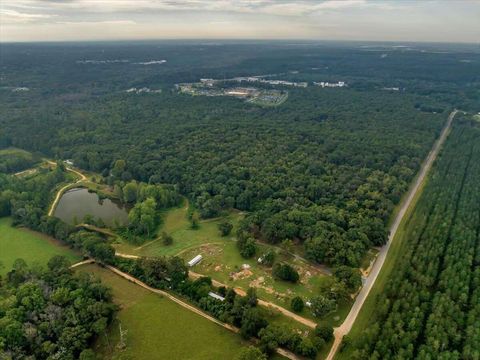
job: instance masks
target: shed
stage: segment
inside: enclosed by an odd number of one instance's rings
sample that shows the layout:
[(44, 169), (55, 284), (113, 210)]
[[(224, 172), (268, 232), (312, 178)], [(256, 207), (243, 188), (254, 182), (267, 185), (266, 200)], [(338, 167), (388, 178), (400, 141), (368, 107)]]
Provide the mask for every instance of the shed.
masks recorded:
[(193, 266), (199, 263), (202, 259), (203, 258), (200, 254), (196, 256), (188, 262), (188, 266), (192, 267)]
[(213, 298), (219, 300), (223, 302), (225, 299), (225, 298), (213, 292), (209, 292), (208, 295)]

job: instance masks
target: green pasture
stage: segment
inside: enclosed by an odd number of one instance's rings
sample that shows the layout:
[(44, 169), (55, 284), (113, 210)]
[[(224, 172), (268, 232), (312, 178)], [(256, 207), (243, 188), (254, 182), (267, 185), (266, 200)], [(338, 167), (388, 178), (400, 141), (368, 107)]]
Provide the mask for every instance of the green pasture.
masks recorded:
[(0, 274), (4, 274), (8, 272), (16, 259), (21, 258), (25, 260), (30, 265), (36, 263), (42, 265), (46, 265), (50, 258), (56, 255), (62, 255), (66, 257), (73, 263), (81, 260), (81, 257), (73, 252), (70, 248), (56, 240), (46, 235), (23, 228), (12, 227), (10, 218), (0, 218), (0, 261), (3, 265), (3, 268), (0, 268)]
[[(99, 276), (104, 283), (112, 288), (114, 301), (121, 306), (117, 321), (113, 324), (105, 335), (99, 339), (95, 347), (98, 353), (106, 359), (183, 359), (188, 360), (233, 359), (243, 346), (247, 345), (239, 336), (161, 296), (150, 292), (96, 265), (87, 265), (78, 269)], [(120, 324), (122, 329), (126, 334), (125, 339), (126, 347), (123, 351), (118, 347), (120, 336)]]

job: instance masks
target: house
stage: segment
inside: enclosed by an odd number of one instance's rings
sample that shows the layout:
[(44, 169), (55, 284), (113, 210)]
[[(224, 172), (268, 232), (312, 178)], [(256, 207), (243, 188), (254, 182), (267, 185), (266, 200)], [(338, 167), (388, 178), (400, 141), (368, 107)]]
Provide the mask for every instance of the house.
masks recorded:
[(196, 256), (188, 262), (188, 266), (191, 267), (192, 267), (200, 262), (202, 259), (203, 258), (202, 255), (198, 255)]
[(219, 300), (223, 302), (225, 299), (225, 298), (213, 292), (209, 292), (208, 295), (213, 298)]
[(67, 160), (64, 161), (65, 164), (69, 166), (73, 166), (74, 164), (72, 160), (67, 159)]

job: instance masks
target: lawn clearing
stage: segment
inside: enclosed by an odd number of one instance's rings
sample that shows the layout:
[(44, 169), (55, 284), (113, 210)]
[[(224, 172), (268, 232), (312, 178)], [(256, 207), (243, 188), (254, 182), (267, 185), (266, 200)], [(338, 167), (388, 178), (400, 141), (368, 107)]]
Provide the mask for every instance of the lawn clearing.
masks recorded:
[(35, 165), (39, 160), (38, 156), (34, 155), (27, 151), (21, 149), (10, 147), (12, 148), (0, 149), (0, 172), (12, 173), (21, 171), (29, 168)]
[[(104, 283), (112, 288), (115, 302), (121, 306), (117, 321), (110, 328), (107, 334), (99, 340), (96, 346), (97, 352), (106, 359), (117, 359), (124, 358), (140, 360), (145, 359), (183, 359), (188, 360), (233, 359), (239, 353), (241, 348), (247, 345), (239, 335), (232, 333), (202, 317), (185, 309), (173, 302), (138, 286), (96, 265), (81, 266), (78, 271), (84, 271), (98, 275)], [(126, 349), (122, 351), (118, 349), (119, 337), (119, 323), (123, 331), (127, 331), (126, 340)]]
[[(163, 223), (158, 232), (166, 231), (174, 238), (173, 245), (165, 246), (161, 240), (156, 240), (139, 247), (122, 242), (114, 245), (117, 251), (126, 254), (151, 257), (178, 255), (187, 262), (199, 254), (203, 255), (203, 260), (191, 269), (195, 272), (207, 276), (231, 287), (237, 287), (246, 291), (250, 286), (256, 287), (259, 298), (290, 310), (291, 299), (296, 296), (300, 296), (306, 301), (322, 293), (322, 288), (328, 284), (330, 278), (322, 267), (318, 267), (288, 253), (277, 247), (264, 243), (257, 242), (258, 250), (256, 256), (250, 259), (242, 258), (236, 245), (235, 231), (239, 221), (243, 217), (243, 213), (236, 211), (231, 211), (227, 217), (234, 226), (230, 236), (225, 237), (221, 236), (217, 226), (224, 218), (211, 219), (200, 221), (198, 229), (193, 230), (187, 217), (188, 203), (183, 206), (169, 210), (163, 216)], [(271, 269), (257, 263), (257, 258), (270, 249), (277, 253), (277, 261), (284, 261), (294, 266), (302, 277), (298, 285), (272, 279)], [(307, 307), (299, 314), (316, 322), (338, 326), (347, 315), (351, 302), (339, 304), (339, 308), (324, 319), (315, 318)], [(249, 265), (250, 269), (241, 271), (243, 263)]]
[[(211, 219), (200, 221), (198, 229), (193, 230), (187, 217), (188, 203), (185, 199), (185, 203), (180, 207), (174, 208), (167, 211), (162, 214), (162, 223), (158, 230), (158, 239), (147, 242), (141, 246), (132, 245), (120, 240), (114, 246), (118, 252), (141, 256), (153, 257), (158, 256), (168, 256), (177, 255), (189, 249), (197, 247), (203, 244), (220, 244), (224, 242), (226, 238), (222, 237), (218, 229), (218, 225), (224, 218)], [(243, 216), (243, 213), (236, 211), (231, 211), (226, 218), (230, 220), (234, 226), (231, 234), (234, 234), (238, 223)], [(173, 244), (166, 246), (162, 243), (160, 236), (162, 232), (165, 232), (173, 237)]]
[[(193, 267), (192, 271), (208, 276), (230, 287), (240, 288), (246, 291), (250, 287), (255, 287), (259, 298), (290, 310), (291, 299), (296, 296), (301, 296), (305, 302), (322, 293), (322, 288), (328, 285), (330, 277), (322, 273), (320, 269), (288, 254), (283, 253), (277, 254), (277, 261), (285, 261), (294, 266), (300, 274), (300, 282), (296, 284), (274, 279), (270, 268), (257, 264), (257, 258), (272, 246), (265, 244), (258, 244), (258, 255), (251, 259), (245, 259), (241, 257), (234, 240), (224, 238), (223, 242), (211, 244), (204, 244), (184, 251), (179, 255), (187, 262), (200, 253), (203, 257), (202, 261)], [(310, 319), (318, 323), (325, 323), (335, 326), (339, 325), (347, 314), (351, 303), (340, 303), (339, 308), (324, 319), (315, 318), (306, 307), (299, 315)], [(241, 268), (244, 264), (249, 266), (248, 270)]]
[(23, 228), (19, 228), (11, 227), (11, 218), (0, 218), (0, 261), (5, 267), (0, 268), (0, 274), (4, 274), (11, 270), (12, 265), (16, 259), (21, 258), (25, 260), (30, 265), (37, 263), (42, 265), (46, 265), (50, 258), (56, 255), (62, 255), (68, 258), (72, 263), (80, 261), (82, 258), (67, 246), (52, 238), (46, 235)]

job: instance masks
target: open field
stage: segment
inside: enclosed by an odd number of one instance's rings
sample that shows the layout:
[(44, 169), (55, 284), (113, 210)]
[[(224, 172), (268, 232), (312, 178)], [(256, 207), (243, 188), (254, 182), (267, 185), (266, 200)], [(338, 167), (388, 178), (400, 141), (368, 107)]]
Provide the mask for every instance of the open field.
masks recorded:
[[(177, 304), (156, 294), (151, 293), (144, 289), (123, 279), (109, 271), (96, 265), (87, 265), (78, 269), (84, 271), (98, 275), (104, 283), (112, 288), (115, 302), (121, 306), (117, 322), (110, 327), (109, 332), (96, 343), (96, 350), (107, 359), (173, 359), (233, 359), (243, 346), (247, 344), (242, 341), (241, 337), (228, 331), (196, 314), (184, 309)], [(126, 348), (123, 352), (116, 347), (119, 341), (119, 323), (123, 331), (127, 330), (126, 341)]]
[[(271, 269), (257, 263), (257, 256), (251, 259), (242, 258), (237, 248), (234, 240), (224, 238), (223, 242), (203, 245), (183, 251), (179, 256), (188, 261), (200, 253), (203, 257), (203, 261), (193, 267), (193, 271), (207, 276), (231, 287), (240, 288), (246, 291), (250, 287), (257, 287), (257, 294), (263, 300), (272, 302), (290, 310), (290, 301), (295, 296), (300, 296), (307, 301), (322, 292), (322, 286), (328, 286), (329, 276), (324, 275), (319, 269), (287, 254), (277, 254), (277, 261), (287, 261), (296, 268), (300, 275), (300, 282), (296, 284), (273, 279)], [(334, 314), (331, 319), (333, 326), (343, 319), (343, 310), (340, 314)], [(307, 308), (299, 315), (318, 321)], [(259, 243), (259, 255), (265, 252), (270, 246)], [(249, 269), (243, 269), (242, 265), (249, 265)]]
[(12, 148), (0, 149), (0, 172), (13, 173), (20, 172), (34, 165), (39, 161), (39, 157), (27, 151), (21, 149), (10, 147)]
[[(176, 255), (188, 249), (209, 243), (216, 243), (220, 244), (224, 242), (226, 238), (221, 237), (217, 227), (220, 219), (209, 219), (200, 222), (199, 229), (195, 230), (191, 229), (190, 223), (187, 217), (188, 205), (186, 199), (181, 206), (161, 212), (162, 222), (158, 229), (157, 234), (158, 238), (163, 231), (172, 236), (174, 240), (172, 245), (166, 246), (158, 239), (152, 241), (148, 241), (141, 246), (135, 246), (123, 241), (114, 244), (116, 249), (120, 252), (141, 256), (153, 256)], [(234, 227), (232, 234), (235, 232), (236, 225), (243, 215), (239, 212), (231, 212), (227, 218), (233, 223)]]
[(0, 218), (0, 262), (5, 266), (0, 269), (0, 274), (5, 274), (10, 270), (15, 259), (22, 258), (30, 265), (34, 263), (45, 265), (52, 256), (59, 255), (66, 256), (72, 263), (81, 260), (80, 256), (74, 253), (71, 249), (50, 237), (37, 232), (22, 228), (11, 227), (11, 218)]
[[(249, 259), (242, 258), (236, 246), (236, 240), (234, 235), (238, 221), (244, 216), (239, 212), (231, 212), (228, 217), (234, 226), (232, 234), (226, 237), (221, 237), (217, 226), (222, 219), (212, 219), (201, 221), (198, 230), (191, 230), (187, 215), (187, 203), (183, 206), (164, 212), (163, 221), (158, 233), (165, 231), (173, 237), (174, 241), (172, 245), (166, 246), (159, 240), (147, 243), (140, 247), (136, 247), (122, 242), (114, 245), (119, 253), (141, 256), (152, 256), (177, 255), (188, 261), (200, 253), (204, 259), (191, 270), (209, 277), (226, 285), (246, 290), (251, 286), (256, 287), (259, 298), (289, 309), (291, 299), (295, 296), (301, 296), (304, 300), (308, 300), (322, 292), (322, 287), (328, 286), (329, 278), (322, 270), (268, 244), (258, 243), (258, 251), (256, 257)], [(301, 277), (300, 283), (294, 284), (273, 279), (270, 268), (257, 264), (257, 258), (269, 249), (277, 251), (277, 261), (286, 261), (296, 267)], [(334, 326), (339, 325), (348, 312), (349, 303), (341, 303), (338, 310), (328, 315), (323, 321)], [(307, 307), (299, 315), (316, 321), (320, 320), (314, 317)], [(245, 264), (251, 267), (245, 270), (241, 268)]]

